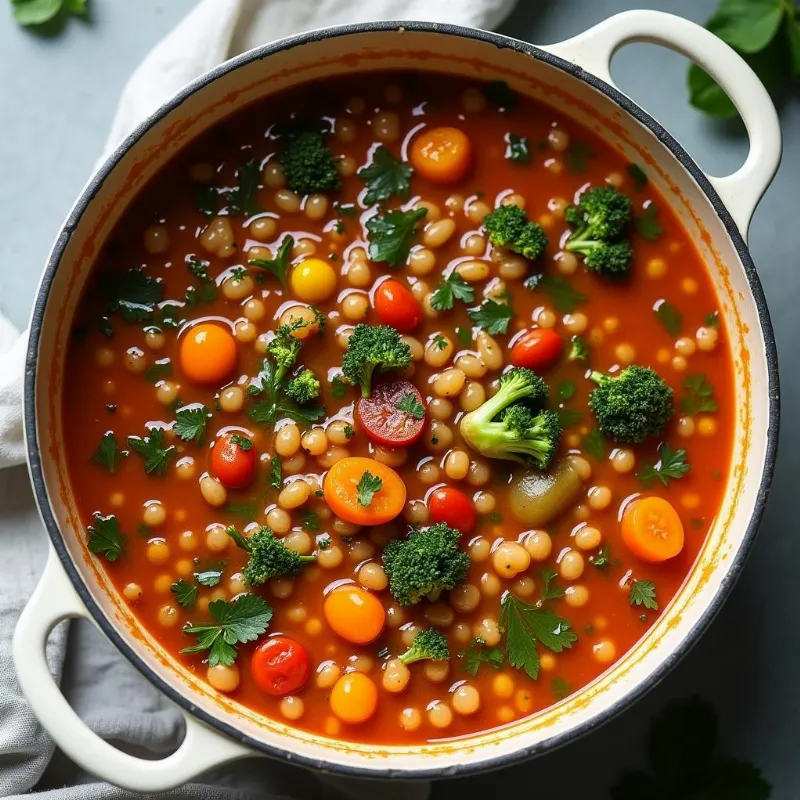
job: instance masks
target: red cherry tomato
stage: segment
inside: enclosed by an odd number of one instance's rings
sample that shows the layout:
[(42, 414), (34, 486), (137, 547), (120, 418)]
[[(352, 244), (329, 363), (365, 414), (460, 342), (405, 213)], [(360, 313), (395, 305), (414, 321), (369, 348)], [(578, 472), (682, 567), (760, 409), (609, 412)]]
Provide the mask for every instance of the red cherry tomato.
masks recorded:
[(375, 291), (374, 298), (374, 304), (377, 315), (381, 323), (393, 327), (402, 333), (410, 333), (420, 324), (423, 318), (423, 312), (420, 304), (406, 287), (396, 280), (390, 279), (381, 283)]
[(244, 432), (229, 432), (218, 438), (213, 447), (211, 455), (211, 471), (227, 489), (241, 488), (248, 485), (252, 480), (256, 472), (258, 457), (255, 446), (250, 438)]
[(472, 501), (468, 496), (459, 490), (451, 487), (443, 487), (433, 491), (428, 500), (428, 507), (431, 518), (434, 523), (444, 523), (466, 534), (470, 533), (475, 529), (477, 522), (477, 514)]
[(255, 681), (262, 690), (271, 695), (282, 696), (295, 692), (304, 686), (310, 675), (310, 660), (306, 649), (296, 641), (284, 636), (274, 636), (259, 644), (253, 655), (250, 666), (252, 675)]
[(564, 344), (561, 338), (553, 329), (537, 328), (526, 333), (513, 344), (510, 354), (511, 363), (515, 366), (528, 368), (535, 371), (543, 371), (553, 366), (561, 356)]
[(409, 446), (421, 437), (425, 423), (425, 406), (421, 394), (413, 384), (403, 379), (393, 379), (378, 383), (373, 388), (370, 398), (361, 398), (357, 401), (356, 408), (357, 417), (371, 440), (384, 446), (397, 447)]

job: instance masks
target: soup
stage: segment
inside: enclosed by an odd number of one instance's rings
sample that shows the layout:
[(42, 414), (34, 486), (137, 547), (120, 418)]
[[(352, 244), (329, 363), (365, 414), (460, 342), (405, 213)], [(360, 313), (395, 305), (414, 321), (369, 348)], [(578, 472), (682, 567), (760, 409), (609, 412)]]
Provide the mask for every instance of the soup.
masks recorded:
[(620, 659), (654, 624), (691, 569), (721, 503), (733, 437), (731, 360), (713, 286), (692, 242), (640, 166), (627, 163), (595, 135), (494, 81), (483, 85), (437, 74), (379, 74), (320, 82), (251, 107), (196, 140), (143, 190), (107, 242), (79, 306), (64, 377), (64, 423), (72, 486), (85, 526), (87, 544), (141, 622), (172, 656), (223, 693), (260, 713), (319, 734), (352, 741), (411, 743), (473, 734), (527, 717), (578, 691)]

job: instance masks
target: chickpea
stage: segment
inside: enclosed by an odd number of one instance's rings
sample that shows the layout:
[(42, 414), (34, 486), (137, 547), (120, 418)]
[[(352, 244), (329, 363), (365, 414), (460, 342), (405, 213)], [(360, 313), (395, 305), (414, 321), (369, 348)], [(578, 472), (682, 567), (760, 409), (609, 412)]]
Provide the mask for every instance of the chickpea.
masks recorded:
[(529, 268), (529, 262), (525, 259), (519, 256), (511, 256), (499, 262), (498, 271), (499, 277), (505, 280), (520, 280), (527, 275)]
[(141, 598), (143, 591), (139, 584), (131, 582), (125, 585), (123, 589), (123, 594), (125, 598), (133, 602)]
[(398, 719), (400, 727), (409, 732), (412, 732), (418, 729), (422, 723), (422, 717), (421, 713), (418, 709), (409, 707), (404, 709), (401, 711)]
[(268, 581), (267, 585), (271, 593), (278, 599), (288, 599), (293, 593), (295, 588), (293, 579), (285, 577), (278, 577), (276, 578), (272, 578)]
[(440, 701), (434, 700), (428, 707), (427, 712), (428, 720), (436, 729), (443, 729), (449, 727), (452, 722), (452, 712), (450, 707)]
[(383, 568), (380, 564), (373, 562), (368, 562), (359, 569), (358, 578), (359, 583), (366, 588), (375, 591), (382, 591), (386, 589), (388, 585), (388, 578)]
[(124, 361), (126, 369), (133, 373), (141, 373), (147, 368), (147, 360), (143, 351), (136, 347), (131, 347), (126, 351)]
[(350, 284), (357, 288), (364, 288), (370, 285), (372, 281), (372, 276), (370, 268), (366, 261), (358, 260), (351, 260), (348, 265), (345, 276)]
[(227, 501), (227, 490), (218, 480), (207, 473), (200, 478), (199, 485), (201, 494), (206, 502), (211, 506), (218, 507), (225, 505)]
[(277, 535), (287, 534), (291, 527), (291, 517), (288, 512), (279, 507), (274, 507), (267, 512), (265, 522)]
[(477, 225), (481, 224), (486, 216), (490, 213), (491, 209), (488, 204), (481, 200), (475, 199), (470, 201), (465, 208), (466, 214), (469, 220)]
[(496, 575), (487, 572), (482, 575), (480, 579), (480, 587), (482, 594), (488, 597), (496, 597), (500, 595), (503, 588), (498, 577)]
[(159, 624), (163, 627), (173, 627), (179, 622), (179, 614), (176, 608), (171, 605), (165, 605), (159, 609), (157, 617)]
[(470, 465), (470, 470), (467, 477), (467, 483), (472, 486), (481, 486), (487, 483), (491, 477), (491, 471), (488, 465), (482, 462), (474, 461)]
[(344, 318), (353, 321), (360, 321), (367, 315), (369, 308), (369, 300), (367, 295), (357, 292), (353, 292), (345, 297), (341, 303), (341, 311)]
[(562, 578), (566, 580), (577, 580), (583, 574), (585, 567), (585, 562), (581, 553), (576, 550), (568, 549), (562, 555), (559, 561), (559, 572)]
[(445, 398), (433, 398), (428, 405), (428, 413), (431, 418), (435, 420), (442, 421), (446, 420), (452, 417), (454, 412), (453, 402)]
[(479, 492), (474, 499), (474, 503), (476, 511), (481, 514), (489, 514), (493, 512), (496, 506), (496, 499), (493, 494), (486, 492)]
[(277, 454), (284, 458), (294, 455), (300, 447), (301, 443), (301, 438), (300, 431), (297, 425), (293, 423), (288, 423), (280, 428), (275, 436), (275, 449)]
[(545, 561), (549, 556), (552, 550), (552, 542), (551, 538), (547, 532), (542, 530), (534, 530), (525, 537), (524, 546), (533, 561), (540, 562)]
[(341, 668), (333, 661), (327, 661), (320, 664), (317, 670), (315, 681), (318, 688), (325, 689), (331, 688), (341, 676), (342, 672)]
[(377, 114), (373, 120), (372, 128), (375, 136), (382, 142), (392, 142), (397, 140), (400, 135), (400, 123), (399, 116), (394, 112), (385, 111)]
[(615, 472), (622, 474), (628, 474), (635, 466), (635, 456), (633, 451), (623, 448), (615, 448), (611, 453), (609, 459)]
[(239, 685), (240, 679), (238, 667), (234, 664), (229, 666), (222, 664), (208, 667), (206, 675), (208, 683), (214, 688), (220, 691), (228, 693), (234, 691)]
[(414, 500), (407, 503), (404, 512), (404, 518), (409, 524), (416, 525), (423, 525), (427, 523), (429, 518), (429, 514), (427, 506), (422, 500)]
[(448, 677), (450, 665), (448, 661), (441, 661), (437, 662), (429, 661), (425, 661), (423, 670), (425, 675), (428, 680), (434, 683), (441, 683)]
[(244, 405), (245, 397), (245, 391), (239, 386), (229, 386), (220, 393), (219, 401), (220, 407), (225, 413), (237, 413), (241, 411)]
[(505, 541), (495, 548), (492, 554), (492, 563), (495, 570), (500, 576), (506, 579), (511, 579), (521, 572), (523, 572), (529, 567), (531, 559), (530, 555), (523, 546), (515, 542), (509, 541)]
[(592, 648), (592, 652), (596, 660), (600, 663), (607, 664), (613, 661), (616, 657), (616, 648), (612, 641), (608, 639), (604, 639), (594, 644)]
[(460, 584), (450, 591), (449, 596), (449, 601), (452, 607), (459, 613), (468, 613), (474, 610), (479, 605), (481, 596), (480, 590), (472, 584)]
[(167, 229), (161, 225), (153, 225), (144, 230), (144, 247), (147, 253), (153, 255), (160, 255), (165, 253), (169, 248), (170, 241)]
[(603, 510), (609, 507), (612, 500), (612, 491), (606, 486), (594, 486), (589, 489), (588, 494), (588, 504), (591, 509), (596, 510)]
[[(258, 241), (262, 242), (266, 242), (272, 239), (275, 235), (277, 228), (276, 218), (268, 216), (264, 216), (253, 220), (248, 229), (251, 236)], [(265, 168), (265, 175), (268, 170)], [(276, 166), (279, 166), (276, 161)]]
[(468, 381), (459, 398), (461, 407), (465, 411), (469, 412), (479, 408), (485, 402), (486, 396), (485, 390), (482, 384), (476, 381)]
[(403, 661), (398, 658), (392, 658), (386, 662), (383, 673), (382, 682), (383, 688), (390, 693), (398, 693), (403, 691), (406, 687), (410, 679), (410, 671)]
[(426, 343), (424, 349), (424, 360), (427, 365), (435, 369), (440, 368), (448, 362), (454, 353), (455, 347), (452, 341), (448, 336), (440, 334), (430, 338)]
[(339, 461), (349, 456), (349, 452), (346, 448), (335, 446), (329, 448), (322, 455), (317, 458), (319, 465), (325, 469), (329, 468)]
[(583, 526), (574, 534), (575, 545), (582, 550), (593, 550), (600, 546), (602, 539), (601, 533), (597, 528), (589, 526)]
[(344, 556), (342, 549), (335, 545), (324, 550), (320, 550), (317, 554), (317, 564), (324, 569), (334, 569), (342, 564)]
[(453, 480), (461, 480), (465, 478), (469, 469), (469, 456), (465, 450), (455, 449), (449, 452), (445, 459), (444, 466), (445, 473), (447, 477)]
[(166, 521), (166, 508), (159, 501), (154, 501), (148, 503), (144, 508), (142, 518), (143, 523), (150, 527), (158, 527)]
[(489, 371), (499, 370), (503, 365), (503, 353), (502, 349), (496, 340), (491, 336), (482, 330), (477, 337), (477, 347), (479, 356), (486, 367)]
[(436, 256), (434, 252), (426, 247), (417, 246), (411, 251), (408, 262), (409, 269), (412, 275), (417, 276), (423, 276), (432, 272), (436, 265)]
[(488, 647), (494, 647), (500, 642), (501, 636), (497, 622), (493, 617), (485, 617), (474, 626), (474, 637), (483, 639)]
[(582, 607), (589, 601), (589, 591), (587, 587), (579, 584), (569, 586), (565, 590), (565, 602), (571, 607)]
[(708, 352), (713, 351), (717, 345), (719, 335), (717, 329), (709, 326), (710, 327), (702, 327), (697, 330), (696, 337), (697, 346), (701, 351)]
[(454, 711), (459, 714), (464, 715), (470, 715), (478, 711), (480, 707), (480, 695), (477, 689), (472, 685), (465, 683), (460, 686), (453, 692), (451, 702)]
[(320, 428), (315, 428), (305, 434), (301, 440), (301, 447), (313, 456), (318, 456), (325, 452), (328, 448), (328, 438), (326, 432)]
[(221, 552), (225, 550), (229, 547), (231, 540), (226, 531), (225, 526), (218, 524), (212, 524), (206, 531), (206, 547), (213, 552)]
[(303, 480), (293, 480), (291, 483), (281, 490), (277, 500), (279, 507), (288, 510), (296, 508), (304, 504), (308, 499), (311, 493), (311, 488), (307, 482)]
[(429, 623), (437, 627), (448, 627), (454, 622), (454, 613), (451, 607), (443, 603), (432, 603), (425, 608), (424, 616)]
[(513, 679), (506, 673), (499, 673), (494, 678), (492, 682), (492, 689), (494, 694), (501, 699), (508, 699), (513, 696), (515, 685)]
[(461, 369), (455, 368), (450, 368), (435, 378), (432, 385), (432, 389), (435, 394), (440, 397), (451, 397), (460, 394), (464, 386), (466, 378), (465, 374)]

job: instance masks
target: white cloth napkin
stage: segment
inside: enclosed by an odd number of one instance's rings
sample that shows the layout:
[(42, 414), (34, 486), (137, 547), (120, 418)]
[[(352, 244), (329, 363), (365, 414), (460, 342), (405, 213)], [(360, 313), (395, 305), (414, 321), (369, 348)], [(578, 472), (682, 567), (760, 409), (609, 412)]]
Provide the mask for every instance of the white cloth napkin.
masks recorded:
[[(132, 76), (124, 90), (101, 162), (135, 126), (187, 83), (231, 56), (280, 37), (330, 25), (373, 20), (413, 19), (446, 22), (485, 28), (496, 26), (513, 7), (515, 0), (201, 0), (192, 12), (152, 50)], [(134, 800), (141, 797), (99, 782), (53, 755), (54, 745), (34, 719), (22, 696), (10, 660), (10, 638), (20, 612), (35, 586), (47, 546), (32, 507), (26, 476), (20, 470), (0, 474), (0, 559), (7, 577), (0, 599), (0, 797), (27, 798), (35, 786), (58, 787), (36, 795), (53, 800)], [(70, 703), (100, 736), (153, 756), (172, 751), (181, 737), (181, 719), (176, 709), (119, 654), (91, 625), (80, 622), (59, 626), (48, 641), (47, 658)], [(203, 800), (339, 800), (379, 796), (387, 800), (417, 800), (427, 795), (427, 784), (380, 783), (324, 779), (291, 766), (261, 759), (248, 759), (217, 771), (200, 782), (158, 795), (161, 800), (196, 798)], [(0, 315), (0, 468), (23, 462), (22, 387), (27, 337)]]

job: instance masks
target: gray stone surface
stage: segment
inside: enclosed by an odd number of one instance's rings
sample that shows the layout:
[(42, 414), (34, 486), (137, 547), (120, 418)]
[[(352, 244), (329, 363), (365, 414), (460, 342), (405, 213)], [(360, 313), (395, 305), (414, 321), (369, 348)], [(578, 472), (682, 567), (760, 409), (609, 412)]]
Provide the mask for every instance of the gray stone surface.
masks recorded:
[[(764, 525), (745, 572), (711, 630), (665, 681), (628, 713), (572, 746), (512, 770), (437, 786), (437, 798), (483, 797), (501, 785), (519, 787), (527, 797), (601, 798), (620, 769), (642, 760), (647, 719), (670, 699), (696, 693), (713, 701), (720, 715), (723, 748), (727, 753), (757, 762), (774, 785), (774, 800), (800, 798), (800, 771), (795, 751), (800, 734), (800, 641), (795, 633), (800, 603), (794, 571), (800, 551), (792, 494), (800, 460), (791, 445), (800, 432), (791, 411), (800, 405), (800, 372), (792, 364), (800, 323), (796, 308), (800, 275), (796, 265), (798, 179), (800, 175), (800, 105), (794, 98), (780, 109), (785, 139), (784, 163), (755, 218), (751, 234), (751, 249), (769, 300), (781, 357), (784, 417), (777, 473)], [(7, 16), (0, 18), (0, 160), (3, 190), (0, 194), (0, 310), (24, 327), (43, 263), (59, 225), (87, 177), (103, 143), (120, 89), (143, 53), (193, 5), (193, 0), (94, 0), (91, 25), (73, 20), (58, 38), (40, 39), (16, 28)], [(687, 106), (684, 59), (649, 45), (626, 47), (615, 60), (613, 72), (621, 87), (666, 125), (706, 169), (721, 175), (738, 167), (747, 152), (747, 142), (740, 125), (711, 123)], [(617, 0), (522, 0), (502, 32), (538, 43), (553, 42), (575, 34), (612, 13), (637, 6), (659, 8), (702, 21), (713, 11), (715, 0), (673, 0), (646, 4)]]

